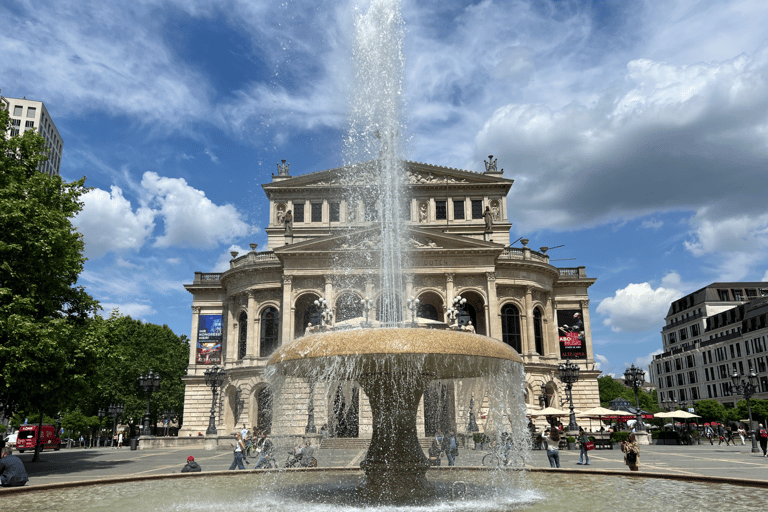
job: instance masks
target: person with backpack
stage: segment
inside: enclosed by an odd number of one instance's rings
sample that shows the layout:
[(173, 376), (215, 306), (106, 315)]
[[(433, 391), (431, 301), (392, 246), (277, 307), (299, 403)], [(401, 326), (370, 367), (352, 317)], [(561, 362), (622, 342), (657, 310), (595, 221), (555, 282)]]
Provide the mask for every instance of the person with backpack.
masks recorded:
[(759, 424), (758, 432), (757, 433), (759, 442), (764, 455), (764, 457), (768, 457), (768, 431), (764, 428), (763, 424)]
[(621, 444), (621, 449), (624, 454), (625, 464), (629, 467), (631, 471), (638, 471), (639, 461), (639, 444), (638, 444), (634, 433), (630, 433), (627, 440)]
[(455, 459), (458, 455), (458, 448), (456, 440), (453, 432), (448, 432), (448, 434), (442, 438), (442, 449), (445, 453), (448, 461), (449, 466), (455, 466)]

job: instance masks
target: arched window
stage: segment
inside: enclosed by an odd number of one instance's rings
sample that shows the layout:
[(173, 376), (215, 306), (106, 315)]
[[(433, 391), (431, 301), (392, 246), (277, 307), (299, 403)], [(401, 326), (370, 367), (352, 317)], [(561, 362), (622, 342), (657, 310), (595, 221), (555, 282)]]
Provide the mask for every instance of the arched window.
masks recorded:
[(246, 312), (241, 312), (238, 319), (239, 328), (238, 345), (238, 359), (243, 359), (246, 354), (247, 346), (247, 340), (248, 318)]
[(335, 313), (335, 322), (341, 322), (363, 316), (363, 306), (359, 297), (353, 293), (344, 293), (336, 300)]
[(533, 316), (534, 318), (534, 330), (535, 348), (536, 352), (540, 355), (544, 355), (543, 339), (542, 313), (540, 308), (535, 308)]
[(501, 312), (502, 328), (502, 337), (503, 341), (515, 349), (518, 353), (522, 353), (521, 340), (520, 317), (518, 308), (512, 304), (503, 305)]
[(260, 356), (265, 357), (269, 356), (277, 348), (279, 328), (278, 329), (279, 318), (279, 314), (277, 309), (273, 307), (268, 307), (263, 311), (261, 316), (260, 351)]
[(417, 316), (420, 318), (431, 320), (435, 320), (435, 321), (439, 320), (437, 308), (431, 304), (421, 304), (418, 311)]

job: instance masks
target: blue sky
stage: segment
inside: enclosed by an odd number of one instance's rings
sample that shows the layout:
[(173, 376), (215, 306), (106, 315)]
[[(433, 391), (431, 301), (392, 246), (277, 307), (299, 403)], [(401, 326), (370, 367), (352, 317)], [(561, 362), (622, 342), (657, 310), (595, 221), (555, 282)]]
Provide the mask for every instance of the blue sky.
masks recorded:
[[(410, 159), (480, 172), (489, 153), (515, 182), (508, 202), (514, 240), (524, 234), (534, 247), (564, 245), (550, 253), (560, 266), (584, 265), (597, 282), (590, 290), (593, 347), (604, 372), (620, 374), (629, 363), (644, 364), (661, 347), (660, 330), (670, 301), (717, 280), (768, 280), (768, 184), (768, 8), (763, 1), (498, 1), (402, 0), (405, 25), (405, 91)], [(196, 270), (209, 271), (225, 267), (231, 247), (244, 251), (250, 241), (266, 247), (267, 201), (261, 190), (282, 158), (290, 162), (293, 175), (339, 166), (353, 73), (351, 58), (353, 19), (362, 2), (206, 0), (67, 1), (9, 0), (0, 4), (0, 87), (3, 95), (44, 101), (65, 141), (61, 173), (68, 181), (86, 175), (91, 190), (77, 224), (85, 236), (88, 261), (80, 282), (106, 307), (189, 334), (191, 297), (183, 288)]]

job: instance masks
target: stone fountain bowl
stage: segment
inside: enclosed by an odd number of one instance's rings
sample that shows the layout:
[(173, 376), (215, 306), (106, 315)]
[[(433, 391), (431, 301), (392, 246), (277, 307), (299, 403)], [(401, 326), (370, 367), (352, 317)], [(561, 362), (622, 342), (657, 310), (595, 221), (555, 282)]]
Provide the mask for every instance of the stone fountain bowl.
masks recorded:
[(375, 328), (338, 331), (313, 334), (297, 339), (274, 352), (267, 364), (280, 374), (301, 377), (315, 376), (318, 368), (333, 364), (344, 374), (344, 366), (349, 364), (352, 378), (362, 374), (408, 371), (413, 361), (417, 360), (424, 373), (435, 379), (470, 378), (486, 376), (497, 371), (503, 366), (511, 363), (524, 363), (514, 349), (502, 342), (485, 336), (458, 331), (408, 328)]

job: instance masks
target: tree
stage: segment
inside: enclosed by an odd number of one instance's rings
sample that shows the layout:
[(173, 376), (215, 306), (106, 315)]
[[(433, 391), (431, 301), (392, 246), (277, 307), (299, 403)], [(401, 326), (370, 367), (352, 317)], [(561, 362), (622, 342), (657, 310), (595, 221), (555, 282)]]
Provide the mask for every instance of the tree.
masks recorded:
[(726, 416), (726, 408), (719, 402), (713, 399), (704, 399), (696, 402), (695, 408), (696, 412), (705, 422), (718, 421), (723, 421)]
[[(636, 402), (635, 397), (634, 389), (627, 386), (620, 381), (614, 379), (610, 376), (602, 376), (598, 378), (598, 383), (601, 406), (608, 407), (610, 401), (620, 397), (626, 399), (634, 406)], [(647, 392), (640, 389), (638, 399), (639, 397), (640, 408), (648, 412), (656, 412), (659, 410), (656, 391)]]
[(83, 179), (70, 183), (38, 171), (39, 164), (47, 158), (43, 137), (31, 130), (19, 136), (5, 137), (11, 123), (8, 112), (0, 109), (0, 248), (0, 404), (5, 415), (9, 416), (19, 409), (55, 414), (83, 383), (89, 372), (90, 365), (100, 348), (97, 340), (83, 335), (87, 317), (99, 306), (76, 282), (84, 264), (82, 235), (73, 227), (71, 220), (81, 209), (80, 197), (86, 190)]

